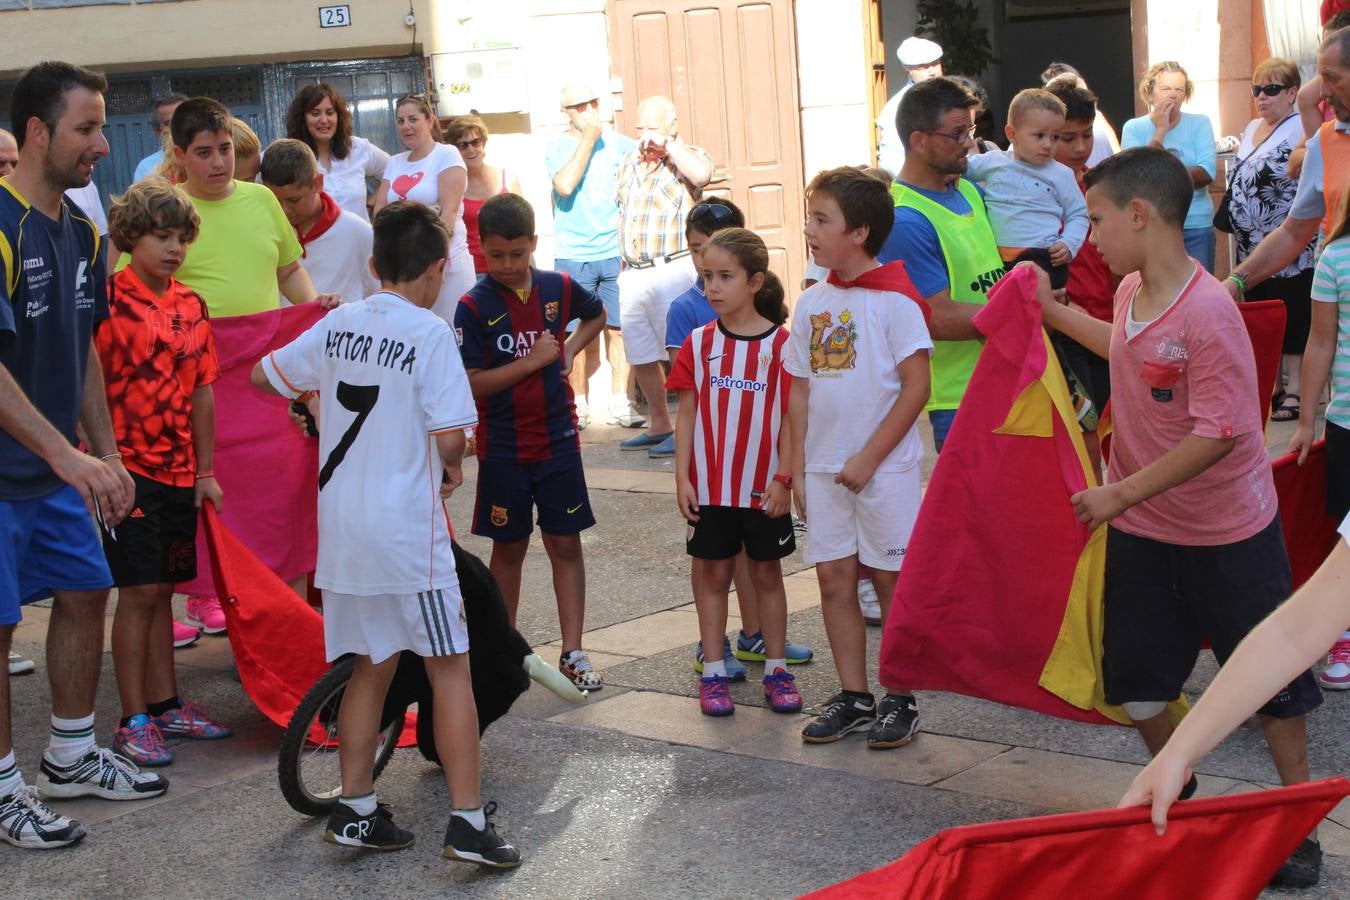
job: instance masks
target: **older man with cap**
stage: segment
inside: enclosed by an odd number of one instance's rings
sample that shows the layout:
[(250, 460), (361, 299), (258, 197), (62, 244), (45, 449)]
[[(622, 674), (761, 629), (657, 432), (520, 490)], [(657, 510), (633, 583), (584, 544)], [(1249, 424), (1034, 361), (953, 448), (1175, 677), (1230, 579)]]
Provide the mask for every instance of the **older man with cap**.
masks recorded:
[(911, 36), (900, 43), (896, 51), (899, 62), (906, 68), (908, 80), (884, 105), (876, 120), (876, 126), (879, 131), (878, 165), (892, 174), (898, 174), (903, 166), (905, 158), (905, 150), (897, 130), (896, 119), (900, 102), (905, 93), (914, 85), (943, 75), (942, 62), (943, 50), (936, 42), (917, 36)]
[(673, 423), (666, 401), (662, 363), (667, 357), (664, 344), (666, 317), (673, 300), (693, 285), (697, 275), (686, 244), (685, 217), (713, 176), (713, 161), (704, 150), (679, 140), (675, 103), (664, 96), (651, 96), (637, 106), (636, 121), (639, 143), (620, 165), (617, 197), (620, 209), (620, 246), (626, 267), (620, 276), (621, 318), (628, 361), (648, 402), (647, 431), (620, 443), (621, 450), (651, 450), (673, 433)]
[[(633, 412), (627, 393), (628, 370), (620, 328), (618, 276), (621, 268), (617, 174), (623, 160), (637, 145), (631, 137), (603, 128), (597, 93), (585, 84), (573, 83), (562, 88), (560, 104), (569, 121), (569, 129), (549, 142), (545, 162), (552, 184), (552, 205), (554, 217), (554, 266), (600, 298), (606, 311), (606, 327), (602, 339), (611, 370), (611, 390), (608, 423), (639, 428), (645, 421)], [(601, 341), (595, 341), (583, 351), (581, 365), (574, 365), (569, 376), (575, 393), (579, 428), (585, 428), (591, 417), (588, 383), (600, 366)]]

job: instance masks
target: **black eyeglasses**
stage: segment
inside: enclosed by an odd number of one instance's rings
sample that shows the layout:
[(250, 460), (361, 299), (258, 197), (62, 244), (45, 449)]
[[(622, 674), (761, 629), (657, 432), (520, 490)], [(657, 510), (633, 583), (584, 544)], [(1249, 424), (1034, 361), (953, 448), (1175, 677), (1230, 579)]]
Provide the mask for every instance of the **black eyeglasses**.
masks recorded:
[(972, 126), (969, 130), (956, 132), (945, 132), (937, 130), (927, 129), (920, 129), (924, 133), (945, 137), (960, 145), (967, 141), (976, 142), (976, 128)]
[(733, 223), (737, 217), (736, 211), (725, 204), (717, 202), (700, 202), (693, 207), (688, 214), (687, 219), (690, 223), (698, 224), (697, 220), (710, 221), (720, 227)]
[(1287, 89), (1291, 86), (1274, 83), (1269, 83), (1262, 85), (1253, 85), (1251, 89), (1253, 97), (1258, 97), (1264, 94), (1272, 98)]

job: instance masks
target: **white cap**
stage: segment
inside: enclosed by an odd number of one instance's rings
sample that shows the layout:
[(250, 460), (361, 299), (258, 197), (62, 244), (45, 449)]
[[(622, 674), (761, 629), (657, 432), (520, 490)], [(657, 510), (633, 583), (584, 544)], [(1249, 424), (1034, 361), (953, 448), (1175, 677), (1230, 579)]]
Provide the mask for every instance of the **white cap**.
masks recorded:
[(897, 49), (896, 54), (899, 61), (903, 66), (910, 67), (930, 65), (941, 60), (943, 53), (941, 46), (930, 40), (915, 36), (911, 36), (900, 43)]

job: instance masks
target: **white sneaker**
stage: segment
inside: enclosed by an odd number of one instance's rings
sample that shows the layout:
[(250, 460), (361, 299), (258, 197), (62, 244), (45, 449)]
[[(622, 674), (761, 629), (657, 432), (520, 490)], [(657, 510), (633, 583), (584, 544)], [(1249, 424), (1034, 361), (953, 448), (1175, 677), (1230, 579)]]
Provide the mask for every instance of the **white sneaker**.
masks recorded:
[(51, 849), (71, 845), (82, 839), (86, 833), (84, 826), (77, 822), (55, 812), (42, 803), (33, 787), (25, 785), (9, 796), (0, 798), (0, 839), (16, 847), (28, 849)]
[(589, 404), (587, 398), (583, 396), (579, 396), (575, 398), (575, 408), (578, 430), (585, 430), (590, 423), (590, 413)]
[(44, 752), (37, 782), (37, 789), (44, 798), (66, 798), (93, 796), (118, 801), (148, 799), (162, 794), (168, 789), (168, 781), (159, 775), (141, 771), (129, 760), (105, 748), (96, 748), (68, 767), (59, 766)]
[(12, 676), (30, 673), (35, 670), (36, 666), (34, 661), (21, 655), (11, 649), (8, 654), (8, 674)]
[(623, 400), (616, 402), (611, 402), (610, 411), (606, 424), (615, 425), (627, 428), (641, 428), (646, 426), (646, 418), (638, 413), (627, 400)]
[(865, 623), (870, 626), (878, 626), (882, 624), (882, 615), (879, 600), (874, 586), (870, 579), (858, 581), (858, 593), (859, 603)]

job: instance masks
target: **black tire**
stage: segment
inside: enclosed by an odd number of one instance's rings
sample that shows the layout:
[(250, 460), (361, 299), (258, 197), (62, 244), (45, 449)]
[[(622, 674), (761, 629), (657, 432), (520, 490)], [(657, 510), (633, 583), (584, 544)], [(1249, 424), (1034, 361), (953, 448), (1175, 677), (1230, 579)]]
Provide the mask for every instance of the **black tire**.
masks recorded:
[[(340, 793), (336, 746), (314, 745), (309, 739), (312, 726), (320, 724), (331, 741), (336, 735), (337, 713), (345, 687), (351, 676), (355, 663), (354, 657), (348, 656), (337, 661), (328, 672), (311, 687), (295, 710), (283, 736), (278, 758), (278, 776), (280, 789), (287, 803), (299, 813), (310, 816), (327, 816), (337, 804)], [(399, 712), (387, 720), (380, 733), (373, 765), (373, 779), (377, 779), (391, 757), (403, 728), (404, 714)], [(325, 772), (331, 769), (333, 776), (321, 779), (318, 774), (306, 776), (306, 763), (313, 763), (317, 754), (324, 754), (319, 764)]]

